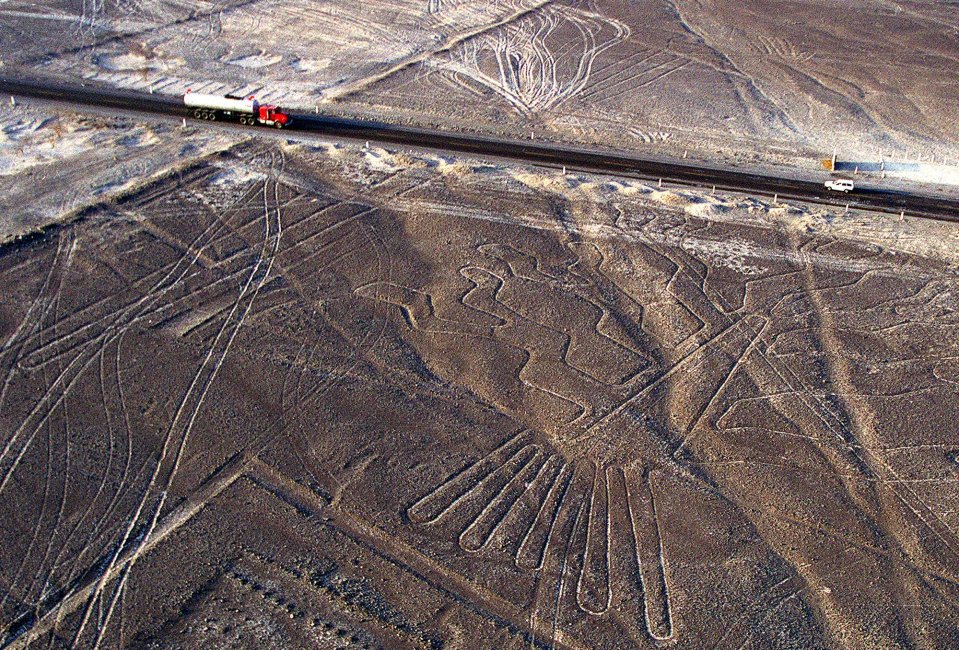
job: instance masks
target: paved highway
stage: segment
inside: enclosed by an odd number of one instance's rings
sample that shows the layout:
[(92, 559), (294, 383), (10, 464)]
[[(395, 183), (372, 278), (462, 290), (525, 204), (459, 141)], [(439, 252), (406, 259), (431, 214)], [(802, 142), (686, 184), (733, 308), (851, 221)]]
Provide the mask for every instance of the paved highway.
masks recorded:
[[(859, 185), (854, 193), (847, 195), (827, 191), (820, 182), (732, 170), (724, 168), (648, 159), (627, 153), (407, 127), (377, 122), (291, 111), (292, 123), (286, 130), (313, 133), (333, 138), (348, 139), (499, 158), (570, 170), (654, 180), (720, 190), (767, 196), (777, 195), (783, 199), (862, 209), (959, 222), (959, 200), (938, 196), (889, 190), (873, 185)], [(0, 93), (13, 96), (30, 97), (81, 106), (106, 107), (125, 113), (143, 113), (192, 118), (179, 97), (46, 80), (0, 77)], [(237, 129), (268, 128), (243, 126), (230, 124)]]

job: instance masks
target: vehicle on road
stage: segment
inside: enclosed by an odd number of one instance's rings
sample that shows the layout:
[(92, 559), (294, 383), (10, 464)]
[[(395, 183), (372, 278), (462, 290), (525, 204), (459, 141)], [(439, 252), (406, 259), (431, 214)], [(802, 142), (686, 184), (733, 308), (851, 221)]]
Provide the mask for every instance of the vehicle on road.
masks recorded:
[(841, 179), (839, 180), (830, 180), (825, 182), (825, 187), (830, 190), (847, 193), (852, 191), (855, 189), (854, 182), (850, 180)]
[(183, 98), (184, 103), (192, 112), (193, 118), (210, 120), (223, 119), (235, 120), (244, 125), (258, 125), (270, 126), (280, 129), (292, 122), (290, 116), (279, 107), (271, 104), (261, 104), (255, 97), (251, 96), (246, 98), (233, 95), (222, 96), (200, 93), (195, 93), (188, 89)]

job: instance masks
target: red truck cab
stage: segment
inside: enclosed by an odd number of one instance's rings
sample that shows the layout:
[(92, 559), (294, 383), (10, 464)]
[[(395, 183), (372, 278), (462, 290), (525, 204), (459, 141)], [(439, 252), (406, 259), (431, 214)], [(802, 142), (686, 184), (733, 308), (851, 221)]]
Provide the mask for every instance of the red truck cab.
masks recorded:
[(290, 120), (289, 115), (284, 112), (280, 107), (273, 105), (263, 104), (258, 106), (258, 119), (260, 123), (278, 128), (282, 128), (288, 124)]

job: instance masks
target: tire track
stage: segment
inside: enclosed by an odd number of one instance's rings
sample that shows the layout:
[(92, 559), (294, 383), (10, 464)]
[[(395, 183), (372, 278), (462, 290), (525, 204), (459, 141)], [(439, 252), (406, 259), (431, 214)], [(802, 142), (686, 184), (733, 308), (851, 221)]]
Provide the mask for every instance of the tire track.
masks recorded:
[(484, 25), (449, 38), (436, 48), (422, 52), (418, 52), (392, 65), (379, 73), (345, 84), (325, 93), (324, 100), (329, 101), (339, 100), (364, 89), (380, 81), (436, 56), (450, 51), (460, 44), (479, 36), (515, 22), (555, 2), (555, 0), (538, 0), (532, 6), (518, 11), (506, 17), (491, 24)]
[[(282, 221), (279, 211), (276, 165), (275, 159), (270, 166), (272, 183), (265, 181), (263, 189), (265, 231), (259, 255), (230, 313), (223, 323), (213, 343), (180, 403), (166, 435), (160, 456), (146, 490), (145, 495), (130, 521), (119, 548), (125, 547), (133, 537), (136, 530), (146, 523), (146, 531), (141, 539), (150, 539), (156, 527), (191, 431), (206, 396), (260, 290), (267, 280), (279, 249), (282, 230)], [(99, 647), (120, 597), (124, 592), (129, 576), (140, 554), (135, 550), (128, 561), (120, 569), (120, 577), (112, 598), (107, 603), (106, 612), (97, 623), (93, 648)], [(105, 578), (116, 566), (119, 555), (115, 555), (108, 569), (95, 590), (74, 637), (74, 643), (80, 642), (93, 613), (93, 604), (99, 602), (106, 584)], [(147, 502), (157, 488), (159, 492), (155, 502), (148, 507)], [(272, 184), (274, 208), (270, 206), (269, 193)], [(144, 513), (146, 521), (140, 521)]]

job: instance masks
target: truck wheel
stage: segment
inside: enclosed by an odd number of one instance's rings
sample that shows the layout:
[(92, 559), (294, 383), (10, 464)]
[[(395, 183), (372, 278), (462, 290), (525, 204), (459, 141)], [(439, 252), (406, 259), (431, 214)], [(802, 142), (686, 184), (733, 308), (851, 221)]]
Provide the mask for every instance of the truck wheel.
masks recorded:
[(194, 111), (194, 117), (197, 119), (202, 119), (203, 115), (203, 112), (199, 109), (198, 109)]
[(277, 129), (281, 129), (283, 128), (283, 124), (279, 122), (275, 122), (274, 125)]
[(212, 110), (209, 114), (209, 119), (212, 121), (216, 119), (216, 113), (213, 111)]

